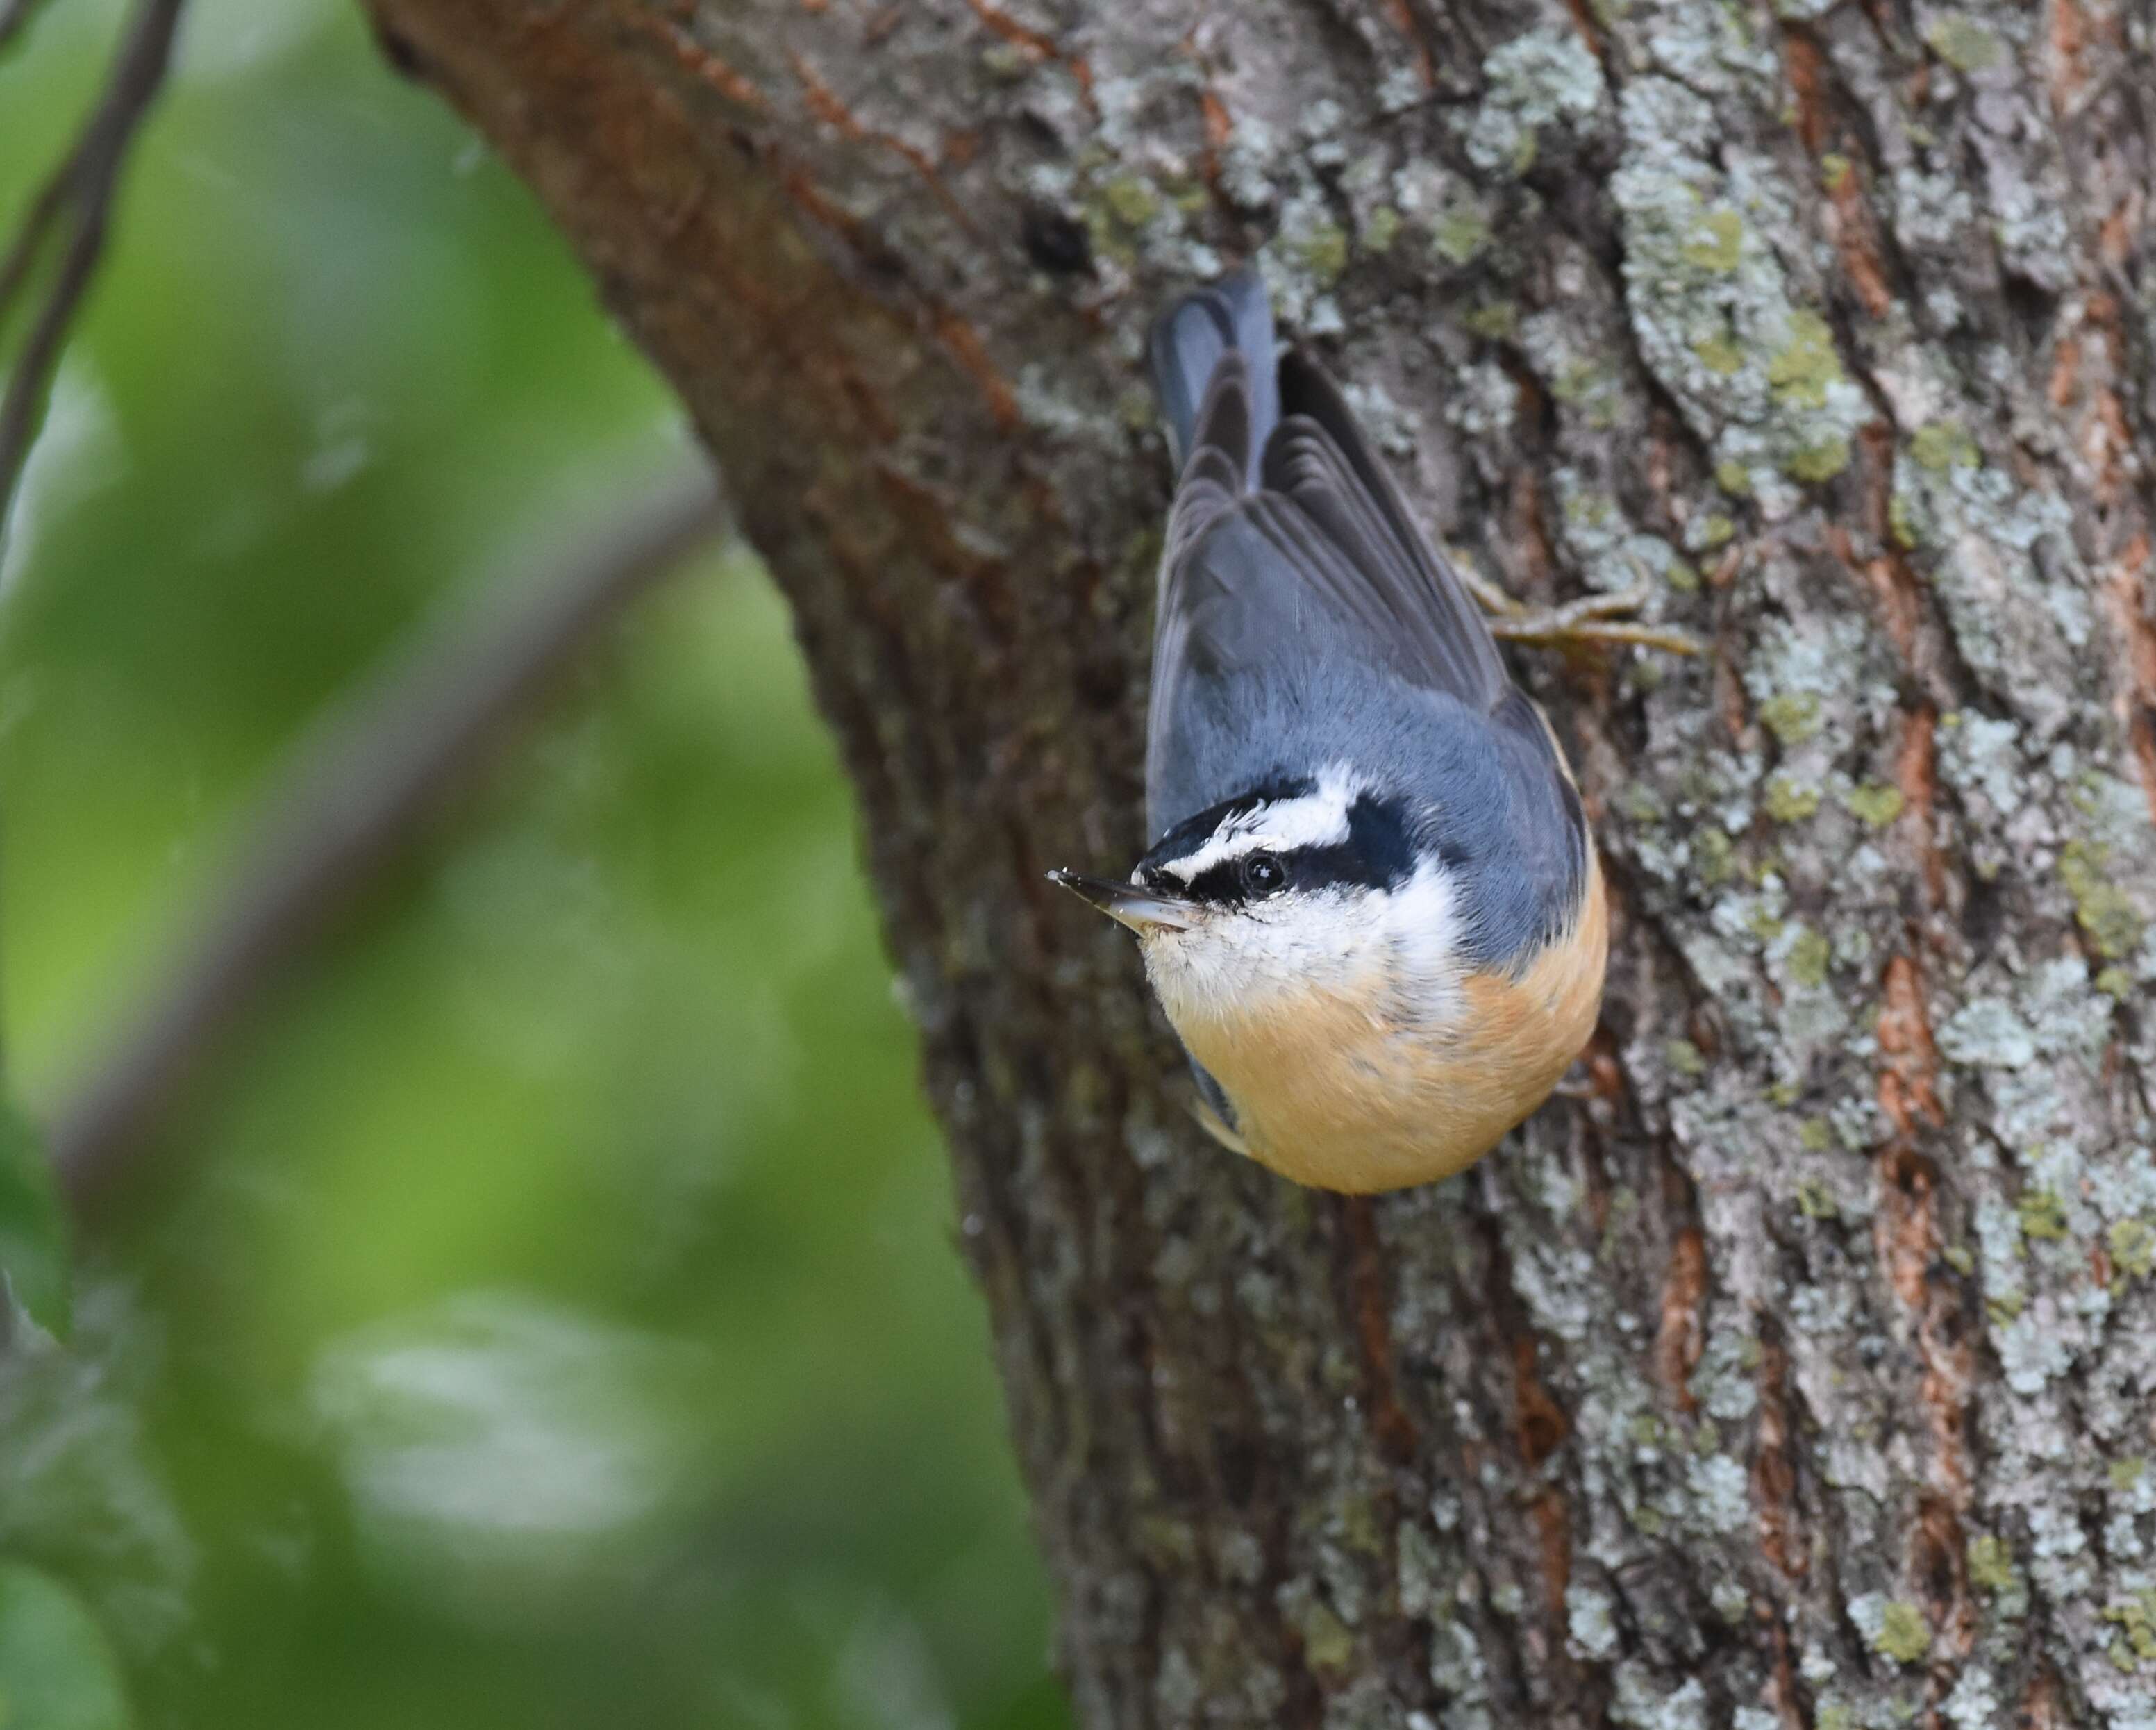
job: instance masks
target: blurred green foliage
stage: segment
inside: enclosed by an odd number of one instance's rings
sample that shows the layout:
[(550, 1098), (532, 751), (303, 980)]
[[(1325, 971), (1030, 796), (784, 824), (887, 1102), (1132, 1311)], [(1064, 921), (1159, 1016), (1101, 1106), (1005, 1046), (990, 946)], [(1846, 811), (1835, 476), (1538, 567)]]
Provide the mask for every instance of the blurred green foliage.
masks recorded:
[(8, 1723), (37, 1726), (42, 1730), (125, 1730), (131, 1719), (116, 1658), (94, 1618), (68, 1590), (47, 1575), (19, 1563), (0, 1562), (0, 1705)]
[(13, 1101), (0, 1096), (0, 1276), (7, 1283), (0, 1304), (16, 1303), (43, 1328), (64, 1336), (68, 1330), (70, 1303), (69, 1229), (44, 1141), (36, 1127)]
[[(124, 1658), (141, 1722), (226, 1727), (1054, 1726), (1066, 1719), (1045, 1669), (1047, 1609), (1008, 1450), (980, 1309), (952, 1246), (949, 1188), (876, 942), (845, 794), (772, 591), (738, 555), (683, 575), (595, 649), (565, 693), (257, 1008), (146, 1159), (139, 1203), (82, 1270), (64, 1343), (21, 1326), (0, 1363), (0, 1583), (59, 1626), (80, 1602)], [(677, 415), (517, 184), (428, 95), (396, 83), (335, 0), (198, 0), (183, 28), (178, 74), (131, 172), (109, 264), (63, 371), (0, 573), (0, 983), (11, 1084), (36, 1117), (59, 1106), (218, 870), (224, 827), (300, 728), (494, 550), (598, 514), (685, 459)], [(68, 0), (0, 68), (0, 213), (16, 210), (93, 87), (117, 8)]]

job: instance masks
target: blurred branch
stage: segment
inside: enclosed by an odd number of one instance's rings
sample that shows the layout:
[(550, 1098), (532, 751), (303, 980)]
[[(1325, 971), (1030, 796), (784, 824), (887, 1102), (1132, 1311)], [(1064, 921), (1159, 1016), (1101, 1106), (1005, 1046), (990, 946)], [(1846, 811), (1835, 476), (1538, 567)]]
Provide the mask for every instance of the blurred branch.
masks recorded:
[(157, 1118), (276, 968), (360, 889), (524, 702), (604, 623), (729, 522), (711, 483), (702, 476), (679, 482), (534, 579), (506, 574), (461, 598), (306, 733), (239, 825), (231, 867), (172, 964), (54, 1125), (51, 1147), (61, 1182), (82, 1215), (99, 1211), (132, 1162), (147, 1148)]
[(23, 33), (33, 15), (48, 3), (49, 0), (0, 0), (0, 53), (4, 53), (13, 42)]
[(0, 0), (0, 54), (6, 54), (8, 44), (26, 30), (30, 21), (30, 13), (39, 11), (48, 3), (48, 0)]
[[(16, 487), (42, 418), (43, 405), (70, 325), (102, 255), (115, 193), (130, 144), (164, 80), (182, 0), (139, 0), (117, 50), (102, 94), (74, 144), (33, 198), (0, 261), (0, 332), (4, 332), (49, 242), (67, 218), (73, 218), (56, 270), (8, 375), (4, 396), (0, 396), (0, 537), (3, 536)], [(0, 49), (22, 29), (40, 0), (0, 0)]]

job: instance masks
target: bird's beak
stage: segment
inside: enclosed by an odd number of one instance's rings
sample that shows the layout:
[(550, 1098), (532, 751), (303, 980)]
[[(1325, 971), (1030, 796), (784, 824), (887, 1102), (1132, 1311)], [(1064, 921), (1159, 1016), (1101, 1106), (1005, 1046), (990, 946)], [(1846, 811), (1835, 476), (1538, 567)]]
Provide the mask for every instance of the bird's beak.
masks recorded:
[(1128, 882), (1095, 877), (1060, 869), (1046, 873), (1050, 880), (1065, 887), (1141, 937), (1158, 930), (1187, 930), (1197, 921), (1195, 905), (1147, 890)]

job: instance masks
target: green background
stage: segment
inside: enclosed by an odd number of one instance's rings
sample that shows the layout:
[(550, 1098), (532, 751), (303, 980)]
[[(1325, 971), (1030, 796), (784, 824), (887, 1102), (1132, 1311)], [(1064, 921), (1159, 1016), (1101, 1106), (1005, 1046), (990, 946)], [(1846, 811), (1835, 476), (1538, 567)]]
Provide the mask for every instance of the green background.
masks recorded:
[[(952, 1245), (952, 1198), (861, 880), (853, 814), (772, 589), (740, 555), (706, 559), (607, 634), (542, 715), (267, 993), (151, 1149), (120, 1230), (89, 1247), (65, 1348), (31, 1341), (0, 1383), (0, 1567), (28, 1568), (20, 1596), (64, 1586), (120, 1653), (141, 1722), (231, 1726), (1053, 1726), (1065, 1719), (1047, 1669), (1047, 1616), (975, 1296)], [(10, 1085), (34, 1119), (60, 1106), (223, 866), (225, 827), (303, 728), (457, 584), (608, 513), (689, 459), (678, 413), (515, 182), (430, 96), (393, 80), (341, 0), (198, 0), (184, 25), (177, 74), (133, 162), (108, 264), (63, 371), (0, 572), (0, 959)], [(0, 223), (58, 149), (98, 76), (117, 8), (58, 0), (0, 67)]]

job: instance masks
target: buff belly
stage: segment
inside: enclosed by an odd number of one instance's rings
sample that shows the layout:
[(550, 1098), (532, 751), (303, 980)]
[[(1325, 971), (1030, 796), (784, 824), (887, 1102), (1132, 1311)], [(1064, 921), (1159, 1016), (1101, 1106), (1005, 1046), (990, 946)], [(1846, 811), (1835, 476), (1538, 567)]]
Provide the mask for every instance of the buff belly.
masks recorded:
[(1194, 1058), (1221, 1084), (1237, 1114), (1233, 1147), (1289, 1178), (1317, 1188), (1359, 1194), (1441, 1180), (1473, 1163), (1541, 1104), (1591, 1036), (1599, 1010), (1606, 955), (1606, 904), (1599, 869), (1590, 867), (1589, 894), (1578, 924), (1517, 978), (1471, 973), (1459, 982), (1456, 1010), (1436, 1025), (1397, 1009), (1373, 1012), (1371, 1006), (1399, 1003), (1398, 995), (1376, 979), (1317, 993), (1268, 1013), (1177, 1018), (1178, 1030)]

